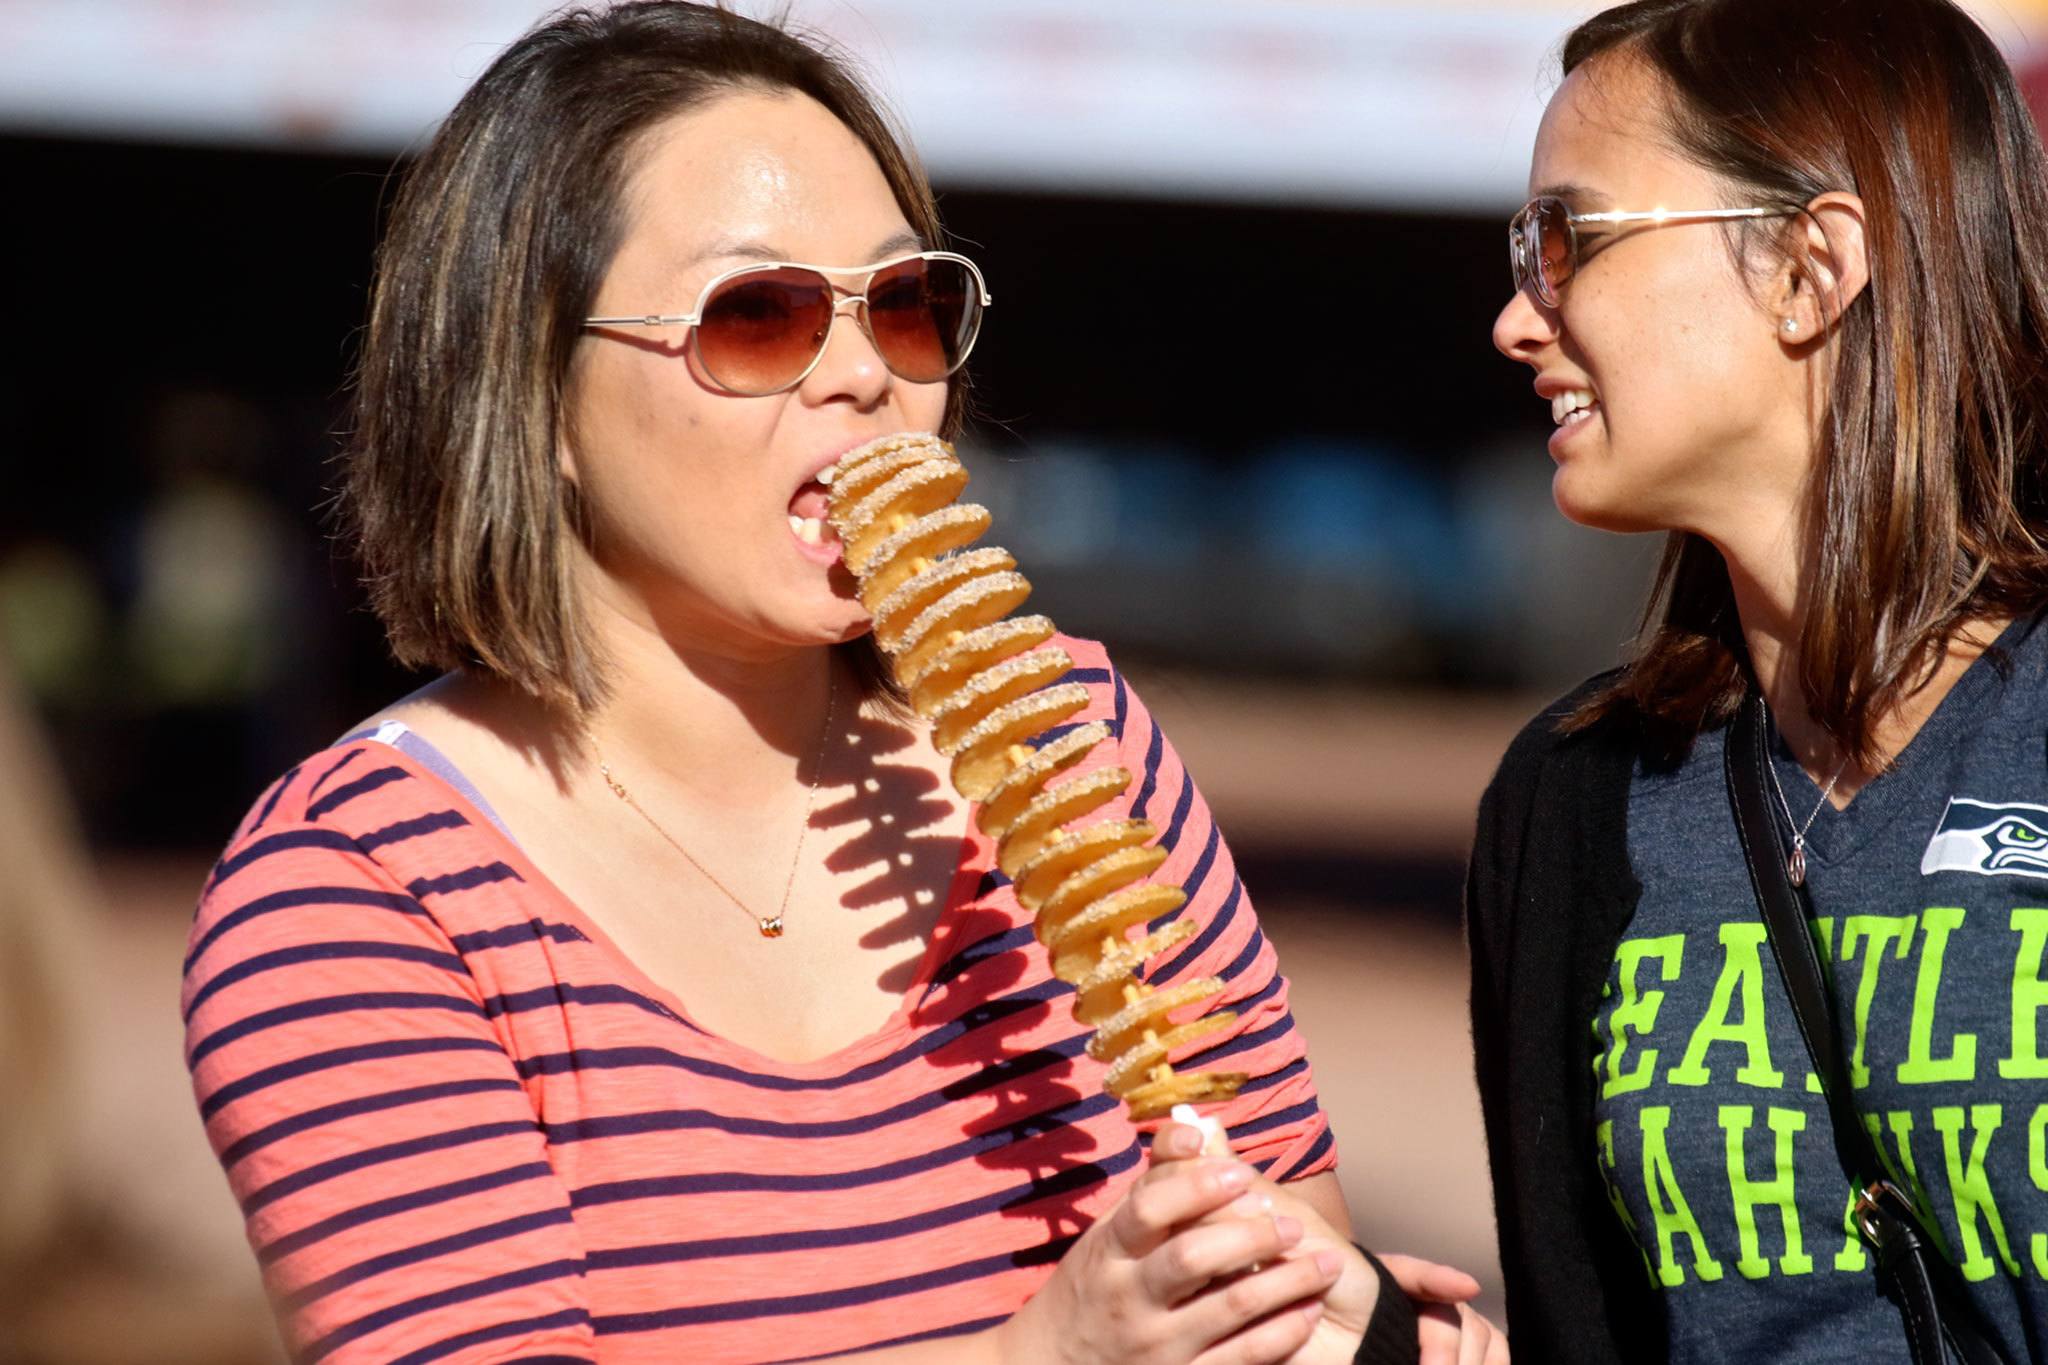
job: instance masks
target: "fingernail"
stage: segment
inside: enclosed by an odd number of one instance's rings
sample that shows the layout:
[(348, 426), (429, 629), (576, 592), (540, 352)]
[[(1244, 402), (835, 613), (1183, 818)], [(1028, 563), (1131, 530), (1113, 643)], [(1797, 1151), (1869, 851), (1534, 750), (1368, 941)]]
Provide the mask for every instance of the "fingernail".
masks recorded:
[(1323, 1250), (1315, 1253), (1314, 1260), (1318, 1269), (1325, 1278), (1335, 1278), (1342, 1269), (1342, 1259), (1335, 1251)]
[(1199, 1149), (1199, 1137), (1190, 1130), (1181, 1125), (1171, 1125), (1160, 1134), (1156, 1144), (1169, 1156), (1189, 1156)]
[(1250, 1166), (1240, 1163), (1233, 1163), (1218, 1174), (1217, 1179), (1226, 1189), (1242, 1189), (1250, 1184), (1254, 1174)]
[(1303, 1226), (1299, 1220), (1282, 1214), (1274, 1219), (1274, 1227), (1283, 1246), (1291, 1246), (1300, 1239), (1303, 1233)]

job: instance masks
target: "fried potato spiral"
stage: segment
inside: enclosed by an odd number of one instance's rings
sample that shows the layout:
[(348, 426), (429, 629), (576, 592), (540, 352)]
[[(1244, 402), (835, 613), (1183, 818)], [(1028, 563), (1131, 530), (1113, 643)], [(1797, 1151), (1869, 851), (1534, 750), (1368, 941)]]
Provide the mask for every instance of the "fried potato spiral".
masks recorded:
[(1134, 780), (1123, 766), (1103, 766), (1063, 777), (1109, 736), (1108, 727), (1093, 720), (1045, 737), (1087, 706), (1090, 693), (1080, 684), (1058, 682), (1074, 664), (1043, 615), (1011, 616), (1031, 592), (1012, 555), (996, 547), (968, 549), (991, 525), (986, 508), (954, 501), (969, 479), (949, 444), (926, 433), (883, 437), (845, 454), (827, 472), (830, 521), (874, 624), (875, 637), (916, 712), (933, 723), (935, 745), (951, 762), (951, 784), (976, 806), (976, 823), (996, 844), (998, 866), (1011, 881), (1059, 978), (1075, 986), (1074, 1017), (1097, 1030), (1086, 1050), (1107, 1065), (1104, 1088), (1127, 1104), (1134, 1122), (1164, 1117), (1175, 1104), (1227, 1100), (1246, 1082), (1245, 1073), (1176, 1071), (1170, 1058), (1232, 1023), (1233, 1010), (1172, 1019), (1223, 991), (1221, 978), (1207, 976), (1159, 990), (1135, 976), (1138, 966), (1198, 932), (1193, 921), (1175, 920), (1134, 940), (1130, 932), (1179, 908), (1187, 899), (1180, 888), (1147, 880), (1166, 859), (1149, 820), (1092, 817)]

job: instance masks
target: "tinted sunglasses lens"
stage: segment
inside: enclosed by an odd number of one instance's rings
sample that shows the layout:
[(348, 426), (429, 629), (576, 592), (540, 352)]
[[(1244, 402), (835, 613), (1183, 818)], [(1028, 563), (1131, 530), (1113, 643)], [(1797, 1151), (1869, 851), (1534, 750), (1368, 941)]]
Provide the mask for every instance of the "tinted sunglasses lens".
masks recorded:
[(1539, 277), (1545, 298), (1555, 303), (1559, 291), (1572, 274), (1572, 229), (1567, 205), (1560, 199), (1539, 200), (1531, 219), (1530, 236), (1530, 253), (1533, 266)]
[(1511, 219), (1509, 227), (1509, 249), (1513, 288), (1518, 293), (1528, 285), (1533, 258), (1531, 249), (1532, 213), (1526, 207)]
[(759, 396), (786, 389), (802, 377), (824, 346), (833, 316), (834, 297), (828, 282), (814, 271), (780, 267), (740, 275), (717, 289), (705, 303), (694, 334), (698, 357), (709, 379), (736, 394)]
[(980, 292), (969, 269), (961, 261), (915, 258), (879, 270), (867, 284), (867, 326), (878, 351), (892, 372), (911, 382), (935, 382), (953, 373), (964, 362), (977, 334), (981, 313)]

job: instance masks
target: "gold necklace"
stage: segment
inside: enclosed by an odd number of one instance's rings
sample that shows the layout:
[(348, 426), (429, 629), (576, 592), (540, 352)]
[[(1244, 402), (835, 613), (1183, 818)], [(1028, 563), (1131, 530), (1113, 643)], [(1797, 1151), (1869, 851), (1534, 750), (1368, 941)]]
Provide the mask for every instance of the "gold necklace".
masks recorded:
[(787, 907), (815, 803), (815, 794), (821, 778), (826, 746), (832, 732), (836, 706), (836, 673), (828, 672), (829, 685), (827, 716), (819, 739), (803, 820), (778, 909), (772, 917), (758, 915), (639, 804), (600, 757), (597, 770), (615, 795), (632, 809), (667, 843), (756, 924), (763, 938), (778, 938), (783, 935)]

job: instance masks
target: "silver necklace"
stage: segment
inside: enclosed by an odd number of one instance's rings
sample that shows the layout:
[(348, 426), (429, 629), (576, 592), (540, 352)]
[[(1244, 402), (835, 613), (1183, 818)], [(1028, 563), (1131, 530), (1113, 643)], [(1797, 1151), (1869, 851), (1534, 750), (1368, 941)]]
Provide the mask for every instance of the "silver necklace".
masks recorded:
[[(1819, 798), (1803, 824), (1794, 818), (1773, 761), (1766, 760), (1766, 766), (1789, 827), (1793, 831), (1791, 852), (1786, 865), (1788, 878), (1794, 887), (1802, 887), (1806, 882), (1807, 865), (1805, 836), (1812, 826), (1821, 808), (1825, 805), (1847, 767), (1848, 759), (1846, 754), (1821, 792)], [(1768, 724), (1768, 707), (1765, 703), (1764, 714)]]
[(759, 915), (647, 812), (614, 775), (600, 756), (597, 769), (613, 793), (640, 816), (656, 833), (756, 924), (763, 938), (780, 938), (784, 933), (787, 907), (815, 803), (815, 794), (822, 775), (826, 745), (832, 732), (836, 706), (836, 673), (828, 673), (829, 683), (827, 714), (814, 758), (813, 775), (809, 785), (804, 816), (777, 912), (772, 916)]

